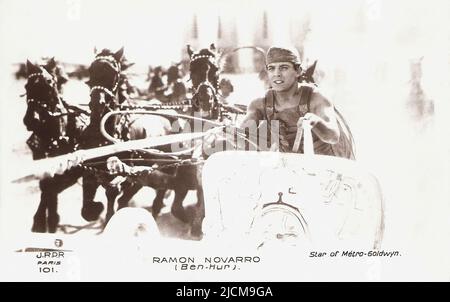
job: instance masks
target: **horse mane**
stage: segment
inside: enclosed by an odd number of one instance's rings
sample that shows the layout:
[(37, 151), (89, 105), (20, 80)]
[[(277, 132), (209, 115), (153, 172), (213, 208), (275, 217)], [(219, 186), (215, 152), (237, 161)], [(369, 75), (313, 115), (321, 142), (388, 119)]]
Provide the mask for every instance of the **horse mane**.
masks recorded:
[(120, 63), (122, 69), (125, 69), (133, 65), (134, 65), (134, 63), (130, 63), (123, 54), (124, 50), (123, 46), (122, 48), (115, 52), (107, 48), (102, 49), (100, 52), (96, 53), (95, 58), (103, 57), (107, 57), (111, 56), (112, 57), (119, 63)]
[(92, 67), (98, 65), (100, 62), (96, 59), (103, 57), (111, 57), (115, 60), (114, 56), (114, 52), (113, 52), (109, 49), (108, 48), (104, 48), (99, 52), (95, 54), (95, 59), (91, 64), (89, 68), (90, 70), (91, 68)]
[(107, 48), (105, 48), (103, 49), (95, 55), (96, 58), (100, 56), (111, 56), (115, 53), (114, 52)]

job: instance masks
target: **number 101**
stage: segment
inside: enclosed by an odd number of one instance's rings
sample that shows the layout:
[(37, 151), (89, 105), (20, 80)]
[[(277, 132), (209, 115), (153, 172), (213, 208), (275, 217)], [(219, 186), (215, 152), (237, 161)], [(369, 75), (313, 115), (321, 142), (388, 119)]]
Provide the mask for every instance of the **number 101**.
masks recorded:
[(39, 267), (39, 272), (42, 273), (54, 273), (55, 271), (54, 267)]

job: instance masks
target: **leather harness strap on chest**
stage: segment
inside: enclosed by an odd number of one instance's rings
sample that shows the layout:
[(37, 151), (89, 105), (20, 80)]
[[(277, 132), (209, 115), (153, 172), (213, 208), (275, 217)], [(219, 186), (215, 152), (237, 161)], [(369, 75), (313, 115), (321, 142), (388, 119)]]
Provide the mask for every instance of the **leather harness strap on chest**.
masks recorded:
[[(299, 89), (299, 93), (300, 97), (299, 104), (297, 108), (301, 116), (305, 114), (310, 111), (310, 100), (312, 92), (312, 87), (306, 85), (302, 85)], [(271, 89), (267, 91), (264, 101), (264, 118), (269, 121), (270, 121), (276, 111), (274, 102), (275, 103), (274, 93)]]
[[(312, 94), (313, 88), (306, 85), (301, 85), (298, 92), (299, 98), (297, 109), (298, 118), (304, 116), (308, 112), (310, 112), (310, 99)], [(265, 119), (270, 122), (270, 120), (275, 119), (279, 119), (277, 117), (278, 113), (282, 113), (286, 111), (279, 112), (275, 110), (275, 99), (273, 90), (268, 90), (264, 99)], [(291, 125), (292, 130), (296, 133), (291, 134), (293, 139), (295, 134), (295, 140), (291, 144), (293, 145), (292, 150), (294, 152), (298, 152), (302, 135), (302, 128), (298, 128)], [(296, 125), (297, 119), (296, 117), (294, 121), (289, 121)], [(287, 121), (280, 119), (288, 125)], [(318, 140), (315, 137), (316, 145)]]
[[(335, 112), (340, 134), (339, 141), (335, 144), (329, 144), (322, 141), (312, 132), (314, 151), (317, 154), (331, 155), (345, 158), (355, 160), (355, 152), (353, 136), (347, 123), (341, 113), (334, 107)], [(299, 93), (300, 97), (299, 104), (297, 108), (300, 117), (305, 115), (308, 112), (310, 112), (310, 101), (313, 89), (313, 87), (306, 85), (301, 85)], [(277, 113), (274, 107), (275, 100), (273, 90), (268, 90), (264, 100), (264, 117), (269, 123)], [(294, 152), (298, 152), (301, 146), (302, 128), (296, 128), (296, 135), (292, 150)]]

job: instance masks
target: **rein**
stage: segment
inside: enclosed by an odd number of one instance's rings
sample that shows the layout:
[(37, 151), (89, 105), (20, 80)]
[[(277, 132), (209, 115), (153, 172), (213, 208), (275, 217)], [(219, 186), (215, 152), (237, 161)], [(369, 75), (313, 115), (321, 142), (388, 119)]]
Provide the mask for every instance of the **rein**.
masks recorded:
[(231, 125), (224, 125), (220, 123), (206, 119), (189, 115), (178, 114), (174, 113), (162, 112), (155, 112), (143, 110), (120, 110), (118, 111), (111, 111), (105, 114), (102, 119), (100, 123), (100, 130), (103, 136), (110, 141), (116, 143), (120, 141), (118, 140), (107, 133), (104, 126), (107, 119), (114, 115), (142, 114), (143, 115), (153, 115), (165, 117), (169, 117), (185, 119), (202, 122), (212, 125), (214, 127), (206, 132), (213, 130), (215, 128), (218, 129), (222, 129), (231, 128), (237, 131), (237, 135), (257, 148), (257, 145), (246, 137), (244, 129)]
[[(194, 158), (186, 159), (156, 159), (130, 158), (125, 159), (121, 159), (121, 161), (130, 163), (137, 162), (149, 162), (154, 164), (157, 163), (166, 163), (162, 165), (157, 167), (150, 167), (151, 172), (158, 171), (169, 168), (173, 167), (177, 168), (181, 166), (193, 166), (202, 164), (206, 161), (203, 159), (198, 159)], [(106, 161), (98, 161), (96, 162), (84, 163), (80, 166), (87, 171), (96, 174), (96, 173), (103, 174), (111, 176), (139, 176), (141, 172), (110, 172), (106, 170), (100, 168), (92, 167), (95, 165), (106, 164)]]
[(162, 104), (146, 105), (125, 105), (121, 104), (120, 107), (121, 110), (140, 110), (138, 109), (147, 110), (162, 110), (166, 109), (168, 110), (172, 109), (175, 110), (184, 109), (188, 109), (192, 108), (192, 105), (181, 102), (170, 102)]

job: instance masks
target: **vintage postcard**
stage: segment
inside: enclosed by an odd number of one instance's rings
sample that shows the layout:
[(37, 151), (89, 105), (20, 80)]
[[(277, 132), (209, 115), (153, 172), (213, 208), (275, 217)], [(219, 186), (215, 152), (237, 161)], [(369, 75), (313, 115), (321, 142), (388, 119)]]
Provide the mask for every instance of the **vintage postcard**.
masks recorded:
[(271, 281), (301, 282), (306, 281), (450, 281), (450, 118), (450, 3), (444, 0), (416, 1), (358, 0), (341, 1), (273, 0), (164, 0), (93, 1), (81, 0), (0, 0), (0, 103), (2, 107), (0, 142), (0, 281)]

